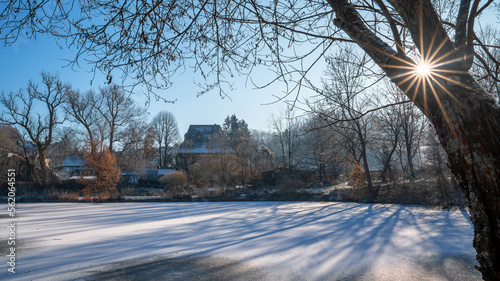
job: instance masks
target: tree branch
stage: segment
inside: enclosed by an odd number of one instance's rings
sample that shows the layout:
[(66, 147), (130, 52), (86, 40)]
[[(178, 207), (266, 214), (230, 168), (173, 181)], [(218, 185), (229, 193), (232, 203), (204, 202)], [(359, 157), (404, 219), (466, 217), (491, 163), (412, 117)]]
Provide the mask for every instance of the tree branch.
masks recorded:
[(403, 45), (396, 25), (394, 20), (391, 15), (386, 6), (383, 2), (382, 0), (376, 0), (374, 1), (378, 4), (382, 11), (389, 24), (396, 44), (398, 55), (401, 59), (405, 57), (405, 53), (403, 49)]

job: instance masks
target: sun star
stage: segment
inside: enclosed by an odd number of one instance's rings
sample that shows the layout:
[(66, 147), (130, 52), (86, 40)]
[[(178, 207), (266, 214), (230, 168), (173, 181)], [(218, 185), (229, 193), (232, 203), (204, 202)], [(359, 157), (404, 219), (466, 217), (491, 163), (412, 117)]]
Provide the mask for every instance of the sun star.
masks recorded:
[(430, 74), (431, 74), (431, 70), (430, 66), (426, 63), (421, 63), (416, 66), (416, 73), (422, 76), (426, 76)]

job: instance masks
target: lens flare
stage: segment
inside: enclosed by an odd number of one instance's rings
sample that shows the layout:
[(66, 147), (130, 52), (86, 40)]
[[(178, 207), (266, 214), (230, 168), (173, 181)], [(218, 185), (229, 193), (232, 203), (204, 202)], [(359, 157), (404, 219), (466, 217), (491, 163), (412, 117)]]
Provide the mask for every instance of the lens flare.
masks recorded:
[(416, 66), (416, 74), (423, 76), (427, 76), (431, 74), (431, 67), (426, 63), (421, 63)]

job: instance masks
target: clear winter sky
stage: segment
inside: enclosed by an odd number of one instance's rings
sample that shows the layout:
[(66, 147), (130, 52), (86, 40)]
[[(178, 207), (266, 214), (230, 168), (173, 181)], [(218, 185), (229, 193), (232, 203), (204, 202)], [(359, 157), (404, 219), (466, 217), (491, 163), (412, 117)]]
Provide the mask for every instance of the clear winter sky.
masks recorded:
[[(193, 79), (201, 79), (189, 69), (174, 79), (174, 86), (167, 90), (156, 93), (170, 100), (178, 99), (174, 104), (157, 101), (152, 97), (148, 110), (150, 119), (159, 111), (164, 110), (172, 112), (177, 120), (181, 136), (185, 134), (190, 124), (221, 124), (226, 116), (234, 114), (239, 118), (245, 120), (249, 125), (250, 129), (266, 130), (270, 129), (270, 120), (273, 114), (278, 115), (280, 110), (286, 108), (286, 104), (282, 101), (278, 102), (274, 94), (282, 96), (283, 89), (281, 85), (275, 85), (259, 91), (249, 82), (245, 88), (245, 76), (238, 80), (235, 86), (236, 90), (229, 93), (230, 98), (221, 98), (218, 91), (211, 91), (197, 98), (197, 94), (202, 89), (193, 83)], [(55, 39), (41, 35), (36, 39), (29, 39), (21, 36), (17, 42), (11, 46), (0, 46), (0, 91), (6, 92), (13, 91), (25, 86), (30, 79), (39, 82), (41, 81), (40, 71), (45, 71), (58, 74), (63, 81), (70, 82), (72, 86), (84, 92), (90, 89), (97, 90), (105, 84), (105, 76), (98, 72), (91, 86), (93, 74), (89, 72), (91, 68), (82, 61), (79, 68), (72, 70), (63, 59), (73, 59), (75, 54), (66, 48), (64, 42), (61, 43), (62, 48), (56, 44)], [(133, 96), (139, 105), (144, 106), (147, 98), (138, 89)], [(318, 78), (323, 73), (323, 69), (318, 67)], [(268, 79), (262, 79), (262, 83)]]
[[(211, 91), (197, 98), (197, 94), (201, 89), (192, 82), (201, 77), (188, 69), (181, 75), (174, 79), (174, 86), (167, 90), (156, 93), (170, 100), (178, 99), (174, 104), (152, 101), (148, 109), (150, 119), (159, 111), (164, 110), (172, 112), (177, 120), (181, 136), (185, 134), (190, 124), (221, 124), (226, 116), (234, 114), (239, 118), (245, 120), (249, 125), (250, 129), (266, 130), (270, 129), (270, 120), (273, 114), (278, 116), (280, 111), (286, 109), (286, 104), (282, 101), (277, 101), (276, 96), (283, 96), (284, 85), (276, 84), (261, 90), (255, 90), (251, 83), (244, 84), (246, 77), (241, 77), (235, 84), (236, 90), (229, 93), (230, 98), (222, 99), (217, 91)], [(30, 79), (40, 82), (40, 72), (45, 71), (53, 73), (57, 72), (62, 80), (69, 82), (76, 88), (82, 91), (92, 89), (96, 90), (105, 84), (105, 76), (98, 72), (91, 86), (93, 74), (88, 72), (91, 68), (82, 61), (79, 68), (73, 70), (69, 67), (65, 67), (68, 63), (63, 59), (73, 59), (75, 54), (66, 48), (64, 42), (60, 42), (60, 47), (54, 39), (39, 34), (37, 39), (28, 39), (21, 36), (15, 44), (5, 47), (0, 45), (0, 92), (13, 91), (25, 86)], [(476, 29), (480, 23), (498, 24), (497, 12), (491, 6), (476, 23)], [(324, 64), (321, 63), (311, 71), (311, 77), (318, 78), (314, 83), (319, 83), (324, 71)], [(260, 84), (264, 84), (272, 78), (268, 73), (253, 73), (252, 78)], [(146, 97), (139, 91), (133, 96), (139, 105), (145, 105)], [(301, 98), (303, 100), (307, 90)]]

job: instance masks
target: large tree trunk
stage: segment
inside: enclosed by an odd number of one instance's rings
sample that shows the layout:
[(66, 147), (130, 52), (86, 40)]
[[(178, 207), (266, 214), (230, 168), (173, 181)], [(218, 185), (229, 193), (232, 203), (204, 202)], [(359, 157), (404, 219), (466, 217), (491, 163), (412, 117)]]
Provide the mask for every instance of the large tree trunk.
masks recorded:
[(477, 252), (478, 268), (482, 273), (485, 280), (500, 280), (500, 107), (491, 96), (487, 94), (467, 72), (464, 54), (460, 53), (448, 36), (430, 0), (411, 1), (399, 0), (389, 0), (403, 20), (422, 56), (440, 59), (434, 73), (417, 82), (407, 79), (411, 73), (411, 67), (415, 63), (403, 54), (394, 50), (380, 39), (366, 26), (354, 7), (346, 0), (328, 0), (336, 13), (335, 25), (343, 30), (367, 53), (425, 114), (432, 122), (447, 154), (451, 170), (467, 201), (471, 219), (474, 225), (474, 246)]
[[(498, 106), (490, 99), (485, 98), (485, 93), (475, 92), (460, 86), (454, 86), (449, 90), (458, 100), (441, 98), (443, 110), (439, 110), (430, 116), (440, 140), (448, 156), (448, 161), (452, 172), (456, 179), (460, 189), (467, 200), (471, 219), (474, 225), (474, 246), (477, 252), (477, 259), (480, 265), (479, 269), (483, 274), (484, 280), (500, 280), (500, 111)], [(477, 85), (470, 76), (463, 75), (463, 83), (472, 87)]]
[(41, 183), (43, 186), (47, 186), (49, 182), (49, 168), (47, 165), (47, 158), (45, 153), (45, 149), (44, 149), (39, 146), (38, 158), (40, 166), (41, 176)]

